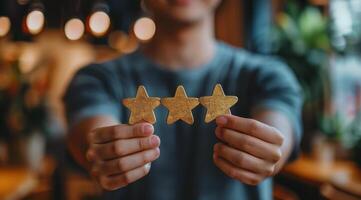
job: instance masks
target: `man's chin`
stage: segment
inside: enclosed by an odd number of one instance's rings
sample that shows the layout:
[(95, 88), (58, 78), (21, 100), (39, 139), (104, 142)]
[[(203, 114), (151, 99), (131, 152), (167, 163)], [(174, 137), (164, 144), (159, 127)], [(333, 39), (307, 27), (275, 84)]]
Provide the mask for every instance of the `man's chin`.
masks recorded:
[(192, 1), (193, 0), (170, 0), (168, 1), (174, 5), (179, 6), (187, 6), (191, 5)]
[(175, 11), (177, 12), (168, 13), (164, 15), (161, 19), (162, 20), (166, 20), (171, 23), (180, 24), (185, 24), (183, 25), (190, 24), (194, 24), (199, 22), (203, 20), (204, 18), (204, 16), (198, 13), (193, 13), (179, 12)]

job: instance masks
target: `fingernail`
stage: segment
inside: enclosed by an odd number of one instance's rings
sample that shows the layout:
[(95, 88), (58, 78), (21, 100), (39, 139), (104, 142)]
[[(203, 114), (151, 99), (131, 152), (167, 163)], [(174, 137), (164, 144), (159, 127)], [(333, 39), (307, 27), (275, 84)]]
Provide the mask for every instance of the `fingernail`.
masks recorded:
[(146, 169), (146, 170), (150, 170), (151, 166), (151, 163), (149, 163), (145, 165)]
[(148, 124), (148, 125), (143, 126), (143, 130), (145, 134), (152, 134), (154, 129), (153, 126)]
[(158, 136), (153, 135), (151, 138), (151, 144), (154, 146), (158, 146), (160, 144), (160, 140)]
[(226, 117), (222, 116), (221, 116), (216, 119), (216, 123), (219, 125), (226, 125), (228, 120), (227, 119)]
[(160, 154), (160, 149), (158, 148), (156, 148), (156, 152), (159, 157)]

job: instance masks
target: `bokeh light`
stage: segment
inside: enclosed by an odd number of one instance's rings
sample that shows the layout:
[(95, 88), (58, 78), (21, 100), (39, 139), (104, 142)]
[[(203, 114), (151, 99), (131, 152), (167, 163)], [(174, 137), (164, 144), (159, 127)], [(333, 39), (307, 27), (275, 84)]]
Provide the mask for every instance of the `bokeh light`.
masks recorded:
[(0, 16), (0, 37), (2, 37), (6, 35), (7, 35), (10, 30), (11, 26), (11, 23), (9, 18), (4, 16)]
[(77, 18), (73, 18), (66, 22), (64, 30), (65, 32), (66, 37), (70, 40), (79, 40), (84, 34), (85, 29), (84, 24), (81, 20)]
[(110, 18), (108, 14), (102, 11), (97, 11), (92, 14), (89, 19), (89, 26), (90, 30), (94, 36), (99, 37), (103, 36), (109, 29), (111, 22)]
[(26, 20), (26, 26), (29, 32), (30, 33), (35, 35), (41, 32), (44, 26), (45, 22), (45, 18), (44, 13), (38, 10), (33, 10), (27, 15)]
[(156, 28), (156, 26), (153, 20), (149, 18), (145, 17), (144, 17), (137, 20), (134, 25), (134, 31), (135, 35), (139, 40), (146, 41), (150, 40), (155, 34)]

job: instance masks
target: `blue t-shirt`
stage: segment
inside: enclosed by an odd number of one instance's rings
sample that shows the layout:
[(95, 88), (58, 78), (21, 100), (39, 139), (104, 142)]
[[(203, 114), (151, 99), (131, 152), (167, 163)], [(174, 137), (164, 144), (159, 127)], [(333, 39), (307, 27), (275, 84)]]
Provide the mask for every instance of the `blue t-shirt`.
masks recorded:
[[(87, 117), (99, 115), (111, 115), (123, 123), (128, 123), (129, 111), (120, 103), (123, 98), (134, 97), (138, 86), (143, 84), (151, 97), (173, 97), (178, 85), (183, 85), (189, 97), (211, 96), (214, 86), (218, 83), (222, 84), (225, 94), (238, 96), (239, 100), (237, 104), (231, 108), (232, 114), (244, 117), (251, 117), (251, 113), (257, 110), (268, 109), (281, 112), (287, 116), (293, 126), (296, 140), (296, 146), (292, 156), (296, 155), (301, 135), (300, 118), (302, 101), (300, 88), (294, 76), (284, 64), (270, 57), (254, 55), (240, 49), (234, 48), (223, 43), (218, 43), (216, 53), (212, 60), (207, 64), (194, 69), (170, 70), (156, 64), (146, 57), (139, 51), (102, 64), (93, 64), (78, 71), (70, 84), (64, 99), (69, 127)], [(186, 199), (199, 200), (272, 199), (272, 182), (270, 178), (256, 186), (249, 186), (228, 177), (214, 165), (212, 157), (213, 151), (213, 146), (217, 141), (214, 131), (215, 123), (205, 124), (204, 119), (206, 110), (201, 106), (196, 107), (193, 111), (195, 123), (191, 126), (179, 121), (171, 125), (166, 125), (167, 110), (164, 106), (160, 106), (155, 111), (157, 119), (155, 126), (155, 134), (161, 138), (161, 155), (159, 159), (152, 163), (150, 174), (140, 180), (114, 192), (105, 192), (103, 198), (107, 199), (182, 200)]]

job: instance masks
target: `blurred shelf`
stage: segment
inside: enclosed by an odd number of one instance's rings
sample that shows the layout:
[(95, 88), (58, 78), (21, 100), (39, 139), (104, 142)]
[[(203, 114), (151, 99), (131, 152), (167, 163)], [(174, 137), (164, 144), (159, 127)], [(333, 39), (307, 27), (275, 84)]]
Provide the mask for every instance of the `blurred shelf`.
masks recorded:
[(5, 200), (13, 200), (22, 198), (28, 195), (35, 188), (36, 188), (38, 181), (35, 173), (31, 172), (31, 171), (24, 167), (0, 167), (0, 199)]
[(24, 166), (6, 166), (0, 167), (0, 200), (12, 200), (21, 199), (25, 198), (29, 196), (35, 196), (38, 194), (51, 191), (51, 178), (54, 172), (56, 165), (55, 159), (50, 156), (45, 156), (40, 169), (37, 173), (31, 170)]
[(331, 185), (336, 188), (345, 192), (352, 194), (361, 198), (361, 170), (354, 162), (350, 161), (335, 161), (331, 163), (323, 163), (305, 155), (301, 155), (301, 157), (296, 161), (284, 167), (281, 173), (283, 175), (288, 176), (306, 183), (314, 185), (320, 187), (324, 185)]

